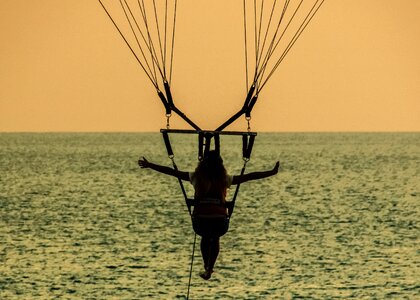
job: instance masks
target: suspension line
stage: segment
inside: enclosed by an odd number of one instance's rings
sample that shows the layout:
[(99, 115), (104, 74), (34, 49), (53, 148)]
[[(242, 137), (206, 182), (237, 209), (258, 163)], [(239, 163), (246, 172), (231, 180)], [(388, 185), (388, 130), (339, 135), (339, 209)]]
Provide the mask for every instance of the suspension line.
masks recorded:
[(261, 85), (258, 91), (262, 91), (261, 90), (274, 73), (285, 57), (289, 52), (301, 35), (318, 11), (323, 4), (325, 0), (317, 0), (314, 4), (309, 12), (306, 16), (303, 22), (300, 26), (298, 30), (293, 37), (279, 59), (276, 63), (272, 69), (269, 74)]
[(146, 74), (148, 78), (155, 87), (157, 89), (158, 89), (158, 85), (157, 83), (148, 72), (146, 68), (141, 61), (138, 56), (125, 37), (119, 27), (111, 16), (107, 9), (104, 5), (101, 0), (98, 0), (102, 7), (106, 13), (108, 17), (111, 21), (130, 50), (141, 67)]
[[(163, 77), (166, 81), (166, 71), (165, 60), (165, 56), (163, 53), (162, 41), (160, 31), (159, 22), (157, 12), (156, 4), (155, 0), (153, 0), (153, 7), (156, 25), (157, 32), (159, 45), (160, 52), (161, 56), (163, 71)], [(166, 12), (165, 13), (166, 15)]]
[(289, 0), (285, 2), (280, 20), (279, 21), (276, 33), (273, 38), (270, 46), (270, 50), (267, 52), (266, 57), (257, 77), (261, 81), (264, 75), (267, 65), (276, 49), (283, 37), (293, 20), (296, 14), (301, 6), (303, 2), (303, 0), (301, 0), (299, 4), (295, 10), (292, 16), (289, 20), (277, 41), (276, 43), (276, 41), (277, 35), (288, 7), (290, 0)]
[(165, 78), (162, 68), (162, 67), (159, 62), (155, 47), (151, 35), (149, 27), (149, 24), (147, 16), (146, 8), (143, 0), (142, 1), (138, 0), (139, 8), (143, 18), (143, 20), (148, 38), (148, 42), (145, 43), (148, 44), (149, 49), (151, 49), (150, 53), (152, 58), (152, 60), (157, 68), (160, 74), (163, 79)]
[(249, 89), (248, 83), (249, 81), (248, 68), (248, 53), (247, 48), (248, 50), (247, 41), (247, 25), (246, 18), (247, 20), (246, 7), (246, 0), (243, 0), (243, 6), (244, 32), (244, 36), (245, 48), (244, 46), (245, 52), (245, 60), (246, 78), (246, 89), (247, 93)]
[(259, 51), (260, 53), (257, 64), (257, 69), (261, 68), (260, 67), (261, 60), (263, 56), (264, 51), (267, 40), (268, 35), (271, 25), (275, 9), (277, 2), (277, 0), (274, 0), (273, 5), (271, 9), (270, 16), (268, 22), (267, 29), (265, 32), (263, 43), (261, 50)]
[[(156, 70), (155, 70), (153, 62), (152, 61), (153, 71), (152, 70), (145, 55), (137, 34), (135, 31), (129, 16), (126, 9), (123, 4), (122, 0), (120, 0), (120, 3), (123, 11), (126, 17), (128, 23), (134, 36), (140, 51), (143, 57), (149, 71), (151, 75), (153, 74), (154, 79), (156, 83), (158, 82), (156, 74)], [(124, 2), (130, 14), (132, 19), (134, 22), (144, 41), (145, 41), (143, 34), (137, 21), (127, 1), (125, 0), (124, 1)], [(149, 51), (150, 53), (150, 48)]]
[(174, 52), (175, 34), (176, 23), (177, 5), (177, 0), (175, 0), (174, 7), (174, 12), (173, 25), (172, 40), (171, 53), (170, 64), (169, 79), (169, 83), (171, 83), (172, 75), (173, 57)]

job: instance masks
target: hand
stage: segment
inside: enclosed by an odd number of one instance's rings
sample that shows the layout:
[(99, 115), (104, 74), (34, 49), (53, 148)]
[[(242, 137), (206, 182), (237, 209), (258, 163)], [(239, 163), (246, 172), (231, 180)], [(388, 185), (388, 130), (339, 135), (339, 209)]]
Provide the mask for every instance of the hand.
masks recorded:
[(138, 160), (138, 165), (142, 168), (150, 168), (150, 164), (144, 156), (143, 158)]
[(279, 169), (280, 165), (279, 161), (277, 161), (273, 169), (274, 174), (277, 174)]

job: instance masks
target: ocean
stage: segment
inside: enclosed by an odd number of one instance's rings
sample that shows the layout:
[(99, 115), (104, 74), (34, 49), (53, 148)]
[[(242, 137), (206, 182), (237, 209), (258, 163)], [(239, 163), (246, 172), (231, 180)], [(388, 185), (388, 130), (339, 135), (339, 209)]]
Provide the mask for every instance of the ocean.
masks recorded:
[[(420, 245), (419, 241), (420, 199), (420, 133), (262, 133), (257, 136), (251, 160), (247, 165), (248, 172), (271, 169), (279, 159), (282, 169), (275, 177), (242, 184), (229, 232), (221, 238), (221, 250), (212, 279), (206, 282), (197, 275), (203, 268), (197, 238), (189, 299), (420, 299)], [(149, 161), (171, 166), (159, 133), (0, 133), (0, 299), (186, 299), (194, 234), (177, 180), (137, 166), (138, 157), (145, 156)], [(193, 171), (197, 163), (196, 137), (188, 135), (173, 135), (172, 139), (176, 163), (181, 170)], [(240, 172), (242, 165), (241, 137), (223, 136), (220, 149), (228, 172), (234, 175)], [(191, 196), (192, 188), (186, 183), (187, 191)]]

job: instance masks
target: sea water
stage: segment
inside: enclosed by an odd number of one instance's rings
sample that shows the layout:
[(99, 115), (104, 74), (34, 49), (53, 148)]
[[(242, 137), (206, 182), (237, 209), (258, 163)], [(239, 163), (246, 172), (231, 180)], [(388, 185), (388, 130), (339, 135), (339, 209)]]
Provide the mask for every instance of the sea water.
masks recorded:
[[(420, 245), (419, 241), (420, 199), (420, 133), (355, 133), (307, 134), (261, 133), (257, 139), (247, 171), (270, 170), (278, 159), (281, 163), (281, 171), (276, 177), (242, 184), (229, 232), (221, 239), (221, 250), (212, 279), (204, 282), (197, 274), (203, 269), (197, 238), (189, 299), (420, 299)], [(137, 160), (141, 155), (154, 162), (170, 166), (161, 137), (156, 133), (123, 134), (99, 133), (92, 134), (50, 133), (34, 134), (2, 133), (0, 139), (0, 299), (184, 299), (187, 291), (194, 235), (182, 194), (176, 179), (148, 170), (138, 169)], [(188, 171), (193, 170), (197, 163), (196, 136), (174, 135), (172, 141), (178, 168)], [(229, 173), (238, 174), (242, 166), (241, 137), (221, 137), (222, 154)], [(192, 188), (187, 183), (187, 191), (191, 196)]]

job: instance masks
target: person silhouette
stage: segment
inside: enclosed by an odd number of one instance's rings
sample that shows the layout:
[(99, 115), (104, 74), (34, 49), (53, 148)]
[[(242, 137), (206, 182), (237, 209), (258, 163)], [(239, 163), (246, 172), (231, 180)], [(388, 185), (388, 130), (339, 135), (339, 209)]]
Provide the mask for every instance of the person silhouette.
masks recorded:
[(149, 168), (158, 172), (178, 178), (185, 181), (189, 181), (193, 186), (195, 191), (194, 196), (194, 209), (192, 215), (192, 222), (194, 231), (201, 236), (200, 248), (204, 264), (204, 271), (199, 275), (206, 280), (210, 279), (220, 250), (220, 237), (227, 232), (229, 224), (228, 206), (226, 200), (227, 189), (232, 185), (237, 185), (252, 180), (262, 179), (277, 174), (280, 166), (279, 162), (276, 163), (273, 169), (259, 172), (253, 172), (241, 175), (229, 176), (223, 164), (223, 160), (217, 151), (211, 150), (207, 154), (198, 164), (194, 172), (186, 172), (163, 166), (150, 162), (145, 158), (139, 159), (138, 163), (141, 168)]

